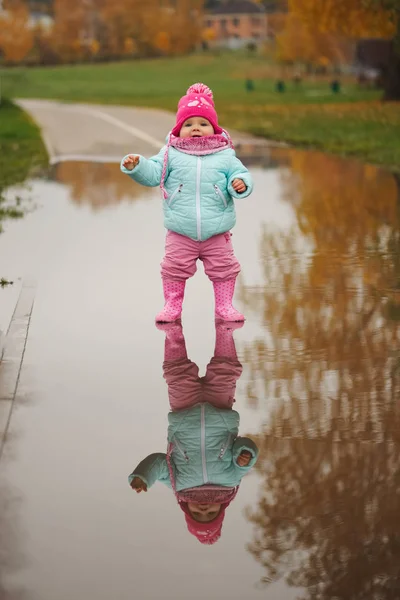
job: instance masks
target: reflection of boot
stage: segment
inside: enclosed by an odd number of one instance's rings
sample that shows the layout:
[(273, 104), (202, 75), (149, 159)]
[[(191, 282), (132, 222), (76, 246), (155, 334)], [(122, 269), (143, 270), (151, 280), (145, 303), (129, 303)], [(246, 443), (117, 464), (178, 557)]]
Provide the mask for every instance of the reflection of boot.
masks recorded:
[(235, 343), (233, 337), (233, 331), (239, 328), (243, 327), (243, 322), (235, 323), (216, 322), (216, 338), (214, 356), (216, 358), (222, 357), (237, 360), (237, 357)]
[(245, 317), (232, 306), (232, 302), (235, 286), (235, 279), (218, 282), (213, 282), (215, 299), (215, 317), (226, 321), (235, 322), (241, 322), (245, 320)]
[(163, 310), (156, 316), (156, 322), (165, 323), (177, 321), (181, 316), (186, 281), (171, 281), (167, 279), (163, 279), (163, 287), (165, 303)]
[(166, 335), (165, 342), (164, 361), (174, 361), (187, 358), (186, 346), (181, 323), (179, 322), (173, 323), (161, 324), (157, 323), (156, 327), (160, 330), (164, 331)]

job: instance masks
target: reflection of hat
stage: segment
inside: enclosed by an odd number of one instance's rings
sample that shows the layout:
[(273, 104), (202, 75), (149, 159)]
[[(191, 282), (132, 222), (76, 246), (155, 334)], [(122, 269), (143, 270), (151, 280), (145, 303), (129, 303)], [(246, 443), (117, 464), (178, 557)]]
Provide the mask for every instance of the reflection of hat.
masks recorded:
[(179, 505), (184, 512), (187, 525), (189, 532), (197, 538), (202, 544), (211, 545), (215, 544), (221, 536), (222, 525), (225, 517), (225, 511), (228, 504), (223, 504), (219, 515), (213, 520), (207, 523), (201, 523), (197, 521), (191, 516), (186, 503), (179, 503)]
[(218, 126), (218, 118), (213, 99), (213, 92), (205, 84), (197, 83), (187, 89), (186, 95), (181, 98), (178, 105), (178, 109), (176, 117), (176, 123), (171, 133), (178, 137), (182, 126), (185, 121), (192, 117), (202, 117), (207, 119), (212, 124), (215, 134), (222, 134), (223, 130)]
[[(196, 536), (199, 541), (204, 544), (211, 545), (217, 542), (220, 537), (226, 509), (235, 498), (240, 487), (230, 488), (210, 484), (184, 490), (177, 492), (174, 472), (171, 463), (171, 455), (173, 447), (172, 442), (169, 445), (166, 459), (172, 487), (179, 506), (184, 513), (189, 532)], [(191, 516), (187, 504), (189, 501), (194, 503), (207, 502), (213, 502), (221, 504), (221, 510), (218, 516), (213, 520), (208, 523), (199, 523)]]

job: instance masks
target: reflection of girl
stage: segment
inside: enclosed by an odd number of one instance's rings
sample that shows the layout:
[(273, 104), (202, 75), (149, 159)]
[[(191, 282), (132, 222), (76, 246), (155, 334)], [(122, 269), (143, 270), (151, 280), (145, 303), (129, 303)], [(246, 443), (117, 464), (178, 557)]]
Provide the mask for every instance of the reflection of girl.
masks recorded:
[(165, 348), (164, 375), (168, 385), (169, 398), (172, 411), (169, 415), (168, 442), (168, 453), (151, 454), (140, 463), (129, 477), (130, 486), (139, 493), (148, 489), (158, 480), (171, 487), (185, 516), (188, 528), (202, 543), (213, 544), (220, 538), (226, 508), (235, 497), (242, 478), (257, 461), (258, 449), (254, 442), (248, 438), (238, 437), (239, 414), (232, 409), (236, 383), (241, 374), (242, 368), (237, 358), (232, 333), (232, 325), (217, 322), (215, 353), (207, 368), (205, 377), (198, 377), (198, 367), (187, 358), (184, 336), (180, 324), (158, 326), (166, 332)]

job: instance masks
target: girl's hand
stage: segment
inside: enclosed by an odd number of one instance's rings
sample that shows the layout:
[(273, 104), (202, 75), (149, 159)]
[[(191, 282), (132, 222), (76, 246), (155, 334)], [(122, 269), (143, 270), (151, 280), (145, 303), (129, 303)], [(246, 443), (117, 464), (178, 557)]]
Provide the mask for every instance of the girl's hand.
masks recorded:
[(142, 491), (147, 492), (147, 485), (138, 477), (134, 477), (134, 478), (130, 484), (133, 490), (137, 493), (141, 493)]
[(238, 466), (243, 467), (248, 466), (252, 458), (252, 454), (249, 451), (245, 450), (240, 453), (240, 454), (236, 461), (238, 465)]
[(128, 170), (133, 170), (137, 165), (139, 163), (140, 157), (136, 155), (130, 154), (126, 156), (126, 157), (123, 161), (123, 166)]
[(247, 190), (247, 186), (245, 184), (243, 180), (239, 179), (234, 179), (232, 183), (232, 186), (234, 190), (238, 193), (242, 193), (246, 191)]

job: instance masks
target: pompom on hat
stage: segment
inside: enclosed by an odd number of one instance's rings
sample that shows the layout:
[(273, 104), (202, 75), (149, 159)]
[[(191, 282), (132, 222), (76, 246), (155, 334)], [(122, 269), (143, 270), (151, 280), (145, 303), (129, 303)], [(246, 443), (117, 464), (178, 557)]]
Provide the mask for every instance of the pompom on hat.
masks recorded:
[(214, 103), (212, 90), (203, 83), (196, 83), (188, 88), (186, 95), (181, 98), (178, 104), (178, 109), (176, 117), (176, 124), (172, 130), (172, 134), (178, 137), (183, 124), (188, 119), (194, 117), (201, 117), (205, 118), (212, 124), (215, 134), (223, 134), (223, 129), (218, 124), (218, 117)]

